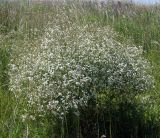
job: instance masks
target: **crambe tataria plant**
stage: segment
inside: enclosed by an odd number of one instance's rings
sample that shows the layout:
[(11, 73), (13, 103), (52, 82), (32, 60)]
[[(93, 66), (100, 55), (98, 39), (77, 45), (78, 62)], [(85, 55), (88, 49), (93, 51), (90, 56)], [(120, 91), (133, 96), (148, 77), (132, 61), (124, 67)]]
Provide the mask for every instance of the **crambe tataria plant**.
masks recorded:
[[(23, 109), (29, 117), (35, 118), (37, 116), (43, 116), (49, 113), (59, 116), (63, 116), (70, 109), (77, 111), (79, 107), (87, 105), (87, 101), (93, 96), (102, 91), (109, 90), (110, 92), (123, 93), (132, 93), (134, 94), (145, 91), (153, 87), (153, 78), (148, 74), (149, 64), (142, 56), (142, 50), (135, 46), (125, 45), (120, 43), (115, 40), (116, 34), (109, 26), (100, 27), (96, 24), (80, 25), (69, 21), (67, 15), (63, 15), (61, 16), (57, 16), (53, 22), (49, 24), (44, 33), (43, 37), (33, 46), (26, 43), (28, 46), (23, 47), (13, 46), (11, 58), (9, 76), (10, 74), (10, 90), (14, 92), (17, 98), (24, 97), (27, 102), (28, 109)], [(28, 117), (24, 115), (23, 119), (25, 120)]]

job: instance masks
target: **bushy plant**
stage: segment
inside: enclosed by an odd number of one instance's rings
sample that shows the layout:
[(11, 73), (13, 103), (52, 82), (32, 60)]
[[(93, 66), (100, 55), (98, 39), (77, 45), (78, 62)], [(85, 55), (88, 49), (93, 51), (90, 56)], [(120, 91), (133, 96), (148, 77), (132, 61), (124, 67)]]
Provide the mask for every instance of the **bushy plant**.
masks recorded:
[(96, 95), (103, 91), (109, 90), (111, 92), (115, 92), (118, 94), (126, 94), (135, 95), (139, 92), (145, 91), (153, 87), (154, 81), (148, 72), (149, 67), (149, 63), (141, 56), (142, 50), (133, 45), (127, 45), (121, 44), (114, 39), (117, 35), (109, 26), (101, 27), (97, 24), (87, 25), (79, 25), (75, 22), (71, 22), (67, 14), (63, 13), (61, 16), (57, 14), (52, 22), (47, 26), (43, 36), (39, 41), (39, 39), (33, 43), (26, 40), (22, 46), (13, 45), (12, 50), (9, 73), (10, 79), (10, 90), (13, 91), (18, 99), (23, 97), (27, 104), (27, 108), (23, 110), (23, 119), (34, 119), (40, 116), (44, 116), (51, 113), (59, 117), (63, 117), (63, 115), (67, 113), (69, 109), (74, 110), (77, 114), (79, 107), (87, 105), (88, 100), (92, 97), (96, 97)]

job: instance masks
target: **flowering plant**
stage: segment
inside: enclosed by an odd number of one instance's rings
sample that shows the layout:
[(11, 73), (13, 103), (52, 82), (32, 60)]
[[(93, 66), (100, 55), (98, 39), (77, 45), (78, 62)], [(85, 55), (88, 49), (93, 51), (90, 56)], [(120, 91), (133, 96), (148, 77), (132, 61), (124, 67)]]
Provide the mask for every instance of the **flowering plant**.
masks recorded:
[(10, 90), (15, 92), (16, 98), (25, 97), (28, 107), (25, 111), (27, 115), (36, 116), (41, 116), (50, 112), (56, 115), (61, 116), (66, 113), (71, 108), (77, 111), (80, 106), (85, 106), (90, 97), (95, 95), (102, 91), (107, 90), (114, 91), (118, 93), (135, 93), (145, 91), (153, 87), (154, 82), (152, 76), (148, 75), (149, 64), (141, 55), (143, 51), (135, 46), (124, 45), (118, 42), (114, 39), (117, 35), (109, 26), (99, 27), (98, 24), (79, 25), (69, 21), (66, 25), (67, 15), (58, 19), (58, 17), (50, 23), (46, 29), (42, 38), (33, 44), (28, 44), (28, 46), (23, 47), (13, 46), (12, 51), (9, 74), (10, 76)]

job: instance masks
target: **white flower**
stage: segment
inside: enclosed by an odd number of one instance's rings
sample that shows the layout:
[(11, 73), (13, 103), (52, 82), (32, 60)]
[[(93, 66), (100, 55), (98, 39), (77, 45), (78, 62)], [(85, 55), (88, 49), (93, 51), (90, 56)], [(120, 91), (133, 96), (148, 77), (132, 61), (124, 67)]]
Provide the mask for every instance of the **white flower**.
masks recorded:
[[(66, 20), (68, 20), (68, 16), (64, 14), (57, 16), (53, 22), (46, 29), (43, 36), (34, 47), (27, 48), (31, 46), (21, 47), (15, 46), (12, 53), (9, 73), (10, 77), (10, 90), (17, 92), (17, 97), (22, 94), (28, 101), (27, 103), (29, 107), (28, 114), (37, 113), (32, 119), (37, 116), (43, 116), (50, 111), (55, 114), (61, 116), (68, 112), (69, 108), (74, 108), (76, 113), (79, 107), (80, 106), (84, 106), (87, 102), (91, 95), (95, 95), (100, 92), (109, 89), (110, 91), (123, 92), (130, 92), (135, 93), (147, 90), (152, 87), (154, 83), (153, 78), (149, 75), (147, 71), (149, 68), (149, 63), (141, 56), (142, 50), (134, 46), (123, 45), (114, 40), (116, 33), (107, 26), (103, 27), (100, 27), (96, 24), (83, 26), (70, 22), (66, 26)], [(23, 116), (24, 121), (27, 116)]]

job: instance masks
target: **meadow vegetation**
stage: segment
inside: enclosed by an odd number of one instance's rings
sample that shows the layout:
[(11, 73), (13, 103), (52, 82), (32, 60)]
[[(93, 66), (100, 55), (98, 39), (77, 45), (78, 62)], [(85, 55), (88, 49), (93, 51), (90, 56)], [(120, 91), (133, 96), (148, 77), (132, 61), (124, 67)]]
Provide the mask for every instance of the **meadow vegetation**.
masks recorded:
[(160, 6), (156, 5), (150, 6), (136, 5), (132, 3), (99, 3), (74, 1), (62, 2), (51, 2), (47, 1), (31, 3), (27, 1), (18, 1), (16, 2), (0, 2), (0, 137), (5, 138), (15, 138), (19, 137), (34, 138), (53, 138), (100, 138), (103, 133), (110, 138), (159, 138), (160, 136), (160, 71), (160, 18), (159, 14), (160, 10)]

